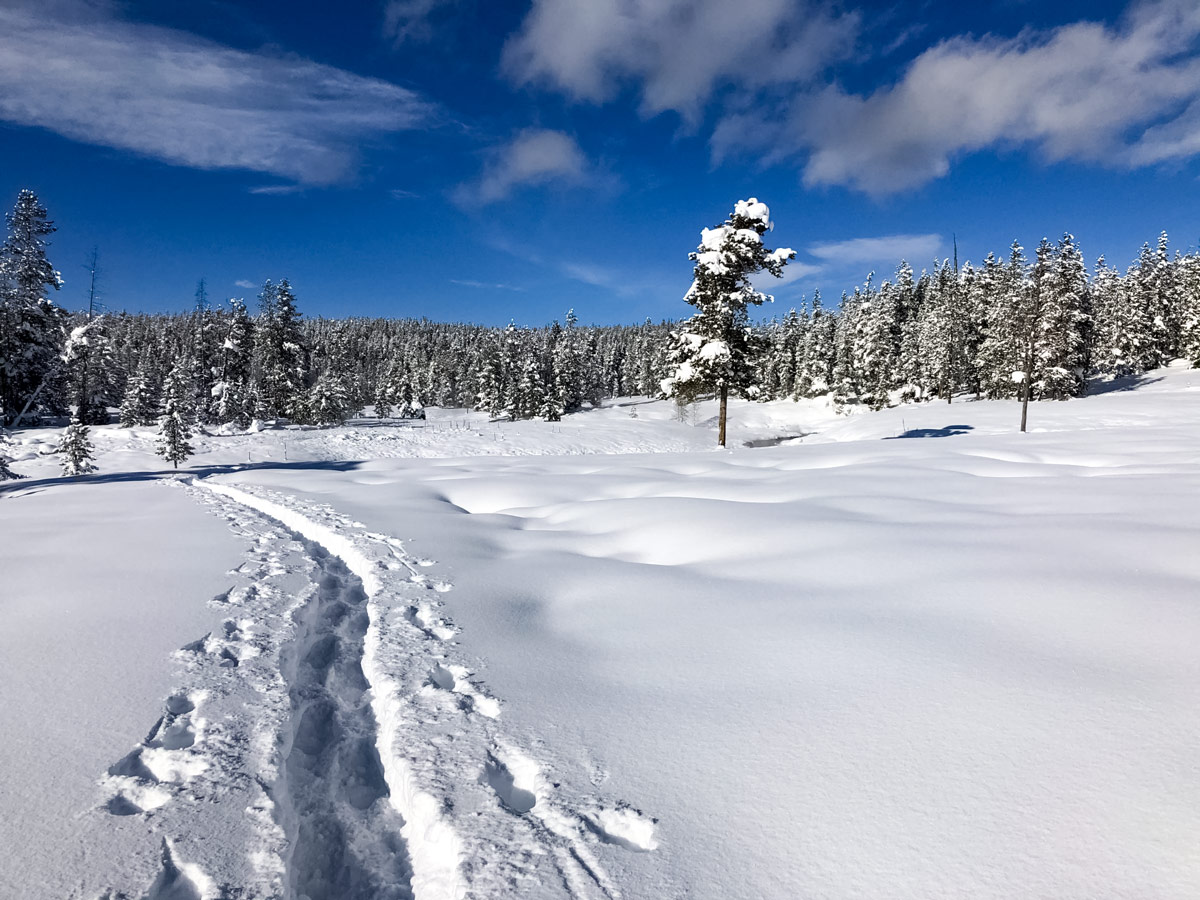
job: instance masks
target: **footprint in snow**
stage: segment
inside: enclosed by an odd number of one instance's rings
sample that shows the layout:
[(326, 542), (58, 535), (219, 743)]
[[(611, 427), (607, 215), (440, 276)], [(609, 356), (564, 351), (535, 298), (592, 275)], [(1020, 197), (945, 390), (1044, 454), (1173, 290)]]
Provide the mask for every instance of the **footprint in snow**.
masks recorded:
[(613, 808), (600, 808), (586, 815), (585, 820), (588, 826), (602, 841), (619, 846), (634, 852), (648, 852), (657, 849), (658, 843), (654, 836), (657, 820), (629, 806), (620, 806)]

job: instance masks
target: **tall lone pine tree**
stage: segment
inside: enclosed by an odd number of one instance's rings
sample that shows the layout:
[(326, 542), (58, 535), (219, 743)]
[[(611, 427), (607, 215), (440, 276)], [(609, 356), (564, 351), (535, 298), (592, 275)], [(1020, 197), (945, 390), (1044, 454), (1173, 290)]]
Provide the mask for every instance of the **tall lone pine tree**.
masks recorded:
[(756, 395), (753, 340), (748, 320), (748, 307), (773, 299), (751, 286), (750, 277), (763, 270), (779, 278), (787, 261), (796, 257), (789, 247), (771, 251), (764, 246), (761, 236), (771, 229), (768, 206), (754, 198), (736, 203), (732, 216), (714, 229), (702, 229), (701, 245), (688, 257), (695, 262), (694, 281), (683, 300), (698, 310), (673, 336), (668, 359), (671, 371), (661, 385), (664, 394), (684, 404), (704, 394), (718, 393), (720, 401), (718, 444), (725, 447), (728, 396), (731, 390), (750, 396)]

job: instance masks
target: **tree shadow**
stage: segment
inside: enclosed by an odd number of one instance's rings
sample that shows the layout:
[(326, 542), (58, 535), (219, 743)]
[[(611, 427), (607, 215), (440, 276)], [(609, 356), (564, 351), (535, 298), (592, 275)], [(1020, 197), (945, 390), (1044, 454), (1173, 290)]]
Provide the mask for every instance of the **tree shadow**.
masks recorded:
[(34, 492), (45, 487), (74, 484), (101, 484), (147, 482), (170, 479), (179, 476), (202, 478), (214, 475), (261, 470), (302, 470), (351, 471), (363, 465), (361, 461), (323, 461), (279, 462), (263, 461), (265, 462), (206, 466), (193, 468), (167, 469), (152, 471), (135, 471), (35, 479), (25, 478), (0, 483), (0, 495), (19, 492)]
[(950, 425), (940, 428), (927, 428), (909, 429), (900, 434), (883, 438), (885, 440), (916, 438), (938, 438), (964, 434), (974, 429), (974, 426), (966, 425)]
[(1088, 383), (1083, 396), (1096, 396), (1109, 393), (1131, 391), (1144, 386), (1164, 380), (1163, 376), (1152, 377), (1145, 375), (1137, 375), (1111, 379), (1107, 381), (1092, 380)]

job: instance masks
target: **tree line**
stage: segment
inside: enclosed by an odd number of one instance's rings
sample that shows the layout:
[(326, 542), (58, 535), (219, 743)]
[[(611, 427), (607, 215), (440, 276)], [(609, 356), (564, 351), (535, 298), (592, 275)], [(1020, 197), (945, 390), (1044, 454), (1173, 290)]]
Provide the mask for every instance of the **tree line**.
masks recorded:
[(87, 427), (117, 418), (122, 426), (160, 425), (169, 461), (185, 459), (194, 425), (246, 427), (254, 420), (339, 424), (371, 407), (379, 417), (420, 417), (425, 406), (474, 407), (495, 417), (556, 419), (607, 397), (632, 395), (673, 396), (682, 403), (707, 395), (768, 399), (828, 397), (837, 407), (886, 405), (957, 397), (1059, 399), (1081, 395), (1092, 377), (1136, 375), (1180, 356), (1200, 365), (1200, 253), (1171, 252), (1165, 232), (1122, 272), (1100, 259), (1090, 273), (1072, 235), (1041, 242), (1030, 260), (1017, 242), (1002, 259), (990, 254), (979, 266), (945, 259), (918, 274), (903, 261), (892, 278), (876, 285), (874, 275), (827, 309), (818, 294), (783, 317), (751, 325), (746, 309), (770, 298), (749, 286), (749, 275), (761, 269), (780, 274), (792, 251), (767, 251), (760, 242), (770, 223), (765, 205), (743, 200), (723, 226), (705, 230), (694, 259), (697, 279), (685, 298), (698, 312), (682, 325), (580, 326), (573, 313), (547, 327), (490, 327), (409, 319), (305, 319), (288, 279), (263, 284), (253, 312), (241, 298), (210, 305), (202, 282), (194, 309), (178, 314), (69, 313), (53, 301), (63, 282), (47, 257), (48, 238), (56, 229), (35, 193), (25, 190), (7, 217), (7, 237), (0, 251), (0, 424), (11, 427), (71, 414), (74, 453), (86, 458)]

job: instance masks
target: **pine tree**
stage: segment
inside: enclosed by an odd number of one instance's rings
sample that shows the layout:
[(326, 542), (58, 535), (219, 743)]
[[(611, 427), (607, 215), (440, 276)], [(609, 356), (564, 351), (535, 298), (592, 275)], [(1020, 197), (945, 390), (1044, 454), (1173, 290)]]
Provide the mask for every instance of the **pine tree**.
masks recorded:
[(501, 356), (498, 348), (493, 344), (485, 350), (485, 355), (479, 372), (475, 408), (488, 413), (493, 418), (499, 416), (505, 409), (505, 393), (502, 373)]
[(546, 391), (538, 360), (532, 355), (525, 360), (514, 406), (514, 418), (530, 419), (540, 415), (546, 401)]
[(156, 405), (148, 378), (144, 369), (139, 369), (137, 373), (128, 379), (126, 394), (120, 407), (119, 422), (121, 427), (128, 428), (153, 424), (157, 419)]
[(191, 424), (184, 405), (180, 398), (184, 380), (177, 376), (177, 370), (173, 370), (167, 381), (167, 390), (156, 448), (156, 453), (177, 468), (179, 463), (191, 456), (194, 450), (188, 440), (191, 436)]
[(19, 479), (25, 477), (13, 471), (10, 467), (12, 460), (8, 452), (9, 439), (6, 434), (0, 433), (0, 481)]
[(11, 422), (29, 405), (39, 399), (43, 405), (54, 407), (60, 399), (45, 390), (60, 366), (57, 356), (64, 339), (65, 312), (46, 297), (46, 288), (58, 290), (63, 282), (46, 257), (46, 238), (56, 230), (34, 192), (22, 189), (12, 212), (7, 216), (8, 234), (0, 253), (0, 414), (1, 420)]
[(306, 350), (294, 295), (287, 280), (283, 279), (277, 286), (267, 280), (260, 295), (260, 316), (255, 345), (259, 373), (258, 384), (262, 413), (268, 417), (288, 416), (301, 419), (307, 399), (305, 388), (306, 378)]
[(210, 416), (214, 421), (224, 423), (231, 422), (243, 428), (249, 424), (251, 416), (248, 402), (252, 372), (253, 350), (253, 323), (242, 300), (237, 298), (230, 298), (230, 310), (223, 340), (220, 347), (217, 379), (211, 390)]
[(373, 399), (374, 414), (378, 419), (391, 418), (395, 401), (392, 389), (392, 377), (389, 375), (377, 376), (377, 384)]
[(916, 330), (919, 379), (923, 393), (934, 392), (940, 398), (951, 402), (954, 391), (960, 383), (963, 336), (958, 306), (957, 281), (947, 262), (941, 266), (934, 286), (920, 312)]
[(895, 296), (890, 283), (885, 282), (878, 291), (873, 291), (868, 277), (861, 303), (861, 327), (856, 329), (854, 369), (858, 375), (862, 400), (874, 410), (882, 409), (889, 404), (889, 394), (898, 366), (898, 348), (895, 340), (898, 329), (896, 314)]
[(80, 420), (76, 413), (65, 431), (58, 450), (63, 456), (62, 475), (72, 477), (93, 472), (96, 468), (92, 461), (93, 447), (89, 439), (89, 427)]
[(764, 270), (779, 278), (787, 261), (796, 257), (792, 249), (767, 250), (761, 238), (771, 227), (768, 207), (754, 198), (738, 202), (727, 221), (713, 229), (703, 229), (699, 248), (688, 256), (695, 263), (693, 284), (683, 299), (698, 310), (673, 337), (671, 373), (662, 384), (664, 394), (686, 402), (704, 393), (716, 392), (720, 399), (718, 444), (725, 447), (728, 396), (731, 390), (752, 394), (752, 337), (748, 324), (748, 306), (762, 304), (771, 298), (755, 289), (750, 282), (751, 275)]
[(832, 386), (835, 351), (836, 317), (822, 308), (819, 291), (814, 291), (804, 342), (798, 361), (794, 396), (798, 398), (811, 398), (827, 393)]
[(343, 425), (349, 415), (349, 402), (345, 384), (340, 375), (328, 370), (319, 376), (310, 394), (307, 406), (307, 416), (315, 425)]
[(1040, 318), (1036, 352), (1034, 388), (1040, 399), (1065, 399), (1080, 395), (1084, 390), (1088, 365), (1087, 350), (1091, 327), (1090, 301), (1085, 264), (1071, 234), (1065, 234), (1049, 257), (1049, 262), (1034, 287), (1040, 294)]

